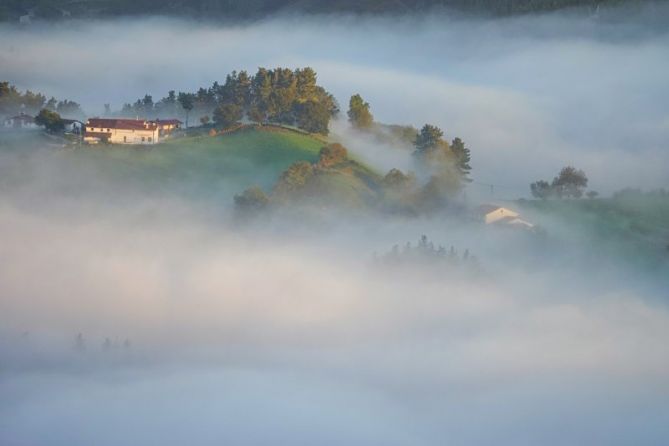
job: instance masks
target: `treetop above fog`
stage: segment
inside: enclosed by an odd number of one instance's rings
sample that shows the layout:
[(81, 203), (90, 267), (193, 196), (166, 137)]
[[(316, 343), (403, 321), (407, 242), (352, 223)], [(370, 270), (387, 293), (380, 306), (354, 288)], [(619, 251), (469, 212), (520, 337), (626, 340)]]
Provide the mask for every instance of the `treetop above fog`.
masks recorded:
[(125, 104), (120, 115), (152, 117), (181, 116), (185, 113), (187, 117), (192, 112), (199, 116), (212, 114), (215, 124), (224, 127), (230, 127), (245, 119), (259, 123), (274, 123), (298, 127), (309, 132), (327, 134), (330, 119), (339, 112), (338, 104), (332, 95), (317, 83), (317, 73), (311, 68), (292, 69), (284, 68), (269, 69), (260, 67), (253, 77), (245, 71), (234, 71), (227, 75), (224, 84), (214, 82), (210, 88), (201, 88), (194, 92), (180, 92), (170, 91), (167, 96), (154, 103), (152, 96), (148, 95), (132, 104)]

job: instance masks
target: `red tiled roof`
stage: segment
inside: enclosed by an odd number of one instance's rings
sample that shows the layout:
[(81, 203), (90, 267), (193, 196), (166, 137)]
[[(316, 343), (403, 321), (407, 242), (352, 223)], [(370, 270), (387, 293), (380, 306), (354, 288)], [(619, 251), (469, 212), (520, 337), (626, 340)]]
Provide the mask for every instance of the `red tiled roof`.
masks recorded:
[(155, 123), (143, 120), (129, 119), (103, 118), (93, 118), (88, 120), (87, 125), (88, 127), (132, 130), (156, 130), (157, 126)]

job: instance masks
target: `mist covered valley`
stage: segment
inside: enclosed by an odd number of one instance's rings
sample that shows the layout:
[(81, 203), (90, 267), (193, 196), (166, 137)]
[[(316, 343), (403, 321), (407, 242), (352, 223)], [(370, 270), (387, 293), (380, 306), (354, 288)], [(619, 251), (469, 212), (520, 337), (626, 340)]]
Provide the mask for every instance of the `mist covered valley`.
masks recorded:
[[(0, 25), (0, 76), (18, 87), (78, 101), (88, 118), (104, 115), (104, 103), (116, 110), (149, 93), (157, 101), (171, 90), (194, 91), (241, 69), (254, 74), (259, 66), (313, 67), (342, 110), (330, 123), (327, 138), (252, 130), (240, 134), (209, 136), (207, 131), (147, 148), (70, 145), (44, 132), (0, 131), (0, 437), (2, 445), (265, 444), (664, 444), (669, 438), (668, 334), (669, 230), (667, 198), (669, 155), (667, 30), (648, 27), (642, 16), (615, 23), (599, 23), (588, 18), (553, 14), (509, 19), (467, 20), (436, 16), (407, 18), (284, 17), (238, 26), (158, 19), (41, 24), (28, 28)], [(417, 170), (412, 144), (353, 129), (346, 115), (350, 95), (358, 93), (368, 101), (376, 122), (421, 127), (428, 122), (442, 129), (448, 142), (460, 136), (471, 150), (471, 179), (442, 210), (404, 213), (366, 205), (368, 184), (321, 181), (307, 202), (302, 194), (277, 205), (283, 172), (296, 161), (309, 161), (316, 178), (324, 168), (321, 146), (336, 142), (347, 148), (346, 173), (383, 177), (393, 167), (405, 172)], [(566, 164), (583, 169), (599, 198), (530, 200), (530, 182), (551, 178)], [(472, 218), (471, 211), (489, 202), (511, 207), (541, 230), (529, 231), (492, 227)], [(256, 184), (271, 197), (270, 209), (241, 213), (234, 197)], [(341, 188), (341, 195), (321, 194), (326, 187)]]

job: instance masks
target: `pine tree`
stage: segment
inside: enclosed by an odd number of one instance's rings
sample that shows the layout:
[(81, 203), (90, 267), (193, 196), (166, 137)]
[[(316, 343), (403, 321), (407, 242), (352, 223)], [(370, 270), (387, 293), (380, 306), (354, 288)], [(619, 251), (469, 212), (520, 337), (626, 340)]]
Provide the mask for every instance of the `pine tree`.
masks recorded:
[(466, 147), (464, 142), (460, 138), (456, 137), (452, 142), (451, 146), (451, 150), (455, 156), (456, 162), (456, 166), (462, 177), (464, 181), (471, 182), (468, 176), (471, 171), (470, 160), (471, 162), (470, 150)]

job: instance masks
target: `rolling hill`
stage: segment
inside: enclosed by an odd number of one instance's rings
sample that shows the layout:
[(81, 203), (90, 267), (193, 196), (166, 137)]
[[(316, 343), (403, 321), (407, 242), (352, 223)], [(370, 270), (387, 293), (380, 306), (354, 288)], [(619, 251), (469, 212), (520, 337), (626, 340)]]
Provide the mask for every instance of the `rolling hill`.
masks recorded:
[(197, 135), (174, 139), (148, 149), (117, 146), (86, 149), (78, 162), (105, 161), (98, 166), (114, 178), (121, 177), (124, 181), (138, 182), (174, 192), (203, 197), (214, 195), (228, 197), (251, 184), (256, 184), (264, 188), (270, 188), (284, 169), (296, 161), (314, 161), (318, 159), (318, 152), (325, 143), (314, 137), (286, 130), (258, 130), (252, 128), (221, 136)]

